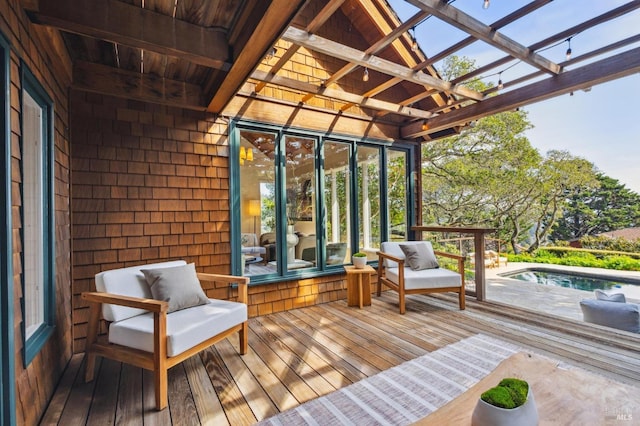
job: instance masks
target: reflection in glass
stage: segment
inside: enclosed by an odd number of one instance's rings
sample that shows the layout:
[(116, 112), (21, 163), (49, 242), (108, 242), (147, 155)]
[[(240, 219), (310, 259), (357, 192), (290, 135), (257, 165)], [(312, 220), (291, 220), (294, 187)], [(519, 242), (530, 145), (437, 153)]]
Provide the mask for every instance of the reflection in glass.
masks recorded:
[(357, 152), (358, 194), (359, 238), (359, 250), (372, 252), (380, 247), (381, 218), (380, 211), (380, 149), (366, 146), (359, 146)]
[(287, 217), (286, 239), (287, 269), (292, 270), (313, 267), (317, 265), (317, 240), (315, 223), (316, 163), (316, 146), (315, 139), (293, 136), (285, 136), (285, 155), (286, 161), (285, 178)]
[(405, 241), (407, 237), (408, 226), (407, 207), (407, 195), (408, 191), (407, 184), (407, 153), (400, 151), (388, 150), (387, 165), (387, 187), (389, 239), (393, 241)]
[(326, 210), (326, 233), (325, 237), (326, 243), (326, 265), (341, 265), (350, 262), (351, 255), (350, 244), (351, 227), (350, 214), (350, 201), (351, 197), (350, 190), (351, 184), (349, 168), (350, 147), (347, 143), (331, 142), (324, 143), (325, 160), (324, 183), (324, 203)]
[(275, 155), (276, 139), (274, 134), (270, 133), (241, 130), (240, 135), (239, 159), (240, 171), (240, 185), (241, 189), (240, 204), (241, 230), (241, 255), (244, 275), (257, 275), (277, 272), (275, 213)]

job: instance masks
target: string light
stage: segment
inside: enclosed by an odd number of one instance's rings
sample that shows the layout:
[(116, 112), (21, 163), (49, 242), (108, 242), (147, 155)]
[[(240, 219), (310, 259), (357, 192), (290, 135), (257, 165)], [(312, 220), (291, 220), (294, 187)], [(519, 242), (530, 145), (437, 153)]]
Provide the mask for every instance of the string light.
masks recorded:
[(490, 4), (490, 0), (484, 0), (483, 5), (483, 9), (485, 9), (485, 10), (489, 8)]
[(423, 121), (421, 128), (422, 128), (422, 131), (427, 131), (429, 129), (429, 125), (427, 121), (425, 121), (427, 120)]
[(566, 52), (566, 59), (567, 61), (571, 59), (572, 50), (571, 47), (571, 37), (567, 39), (568, 44), (568, 48)]
[(272, 47), (270, 51), (269, 51), (265, 57), (266, 60), (269, 61), (277, 54), (277, 49), (274, 47)]
[(502, 72), (500, 72), (499, 75), (498, 83), (497, 88), (498, 90), (502, 90), (504, 87), (501, 77)]
[(412, 39), (412, 43), (411, 48), (414, 52), (418, 50), (418, 44), (416, 36), (415, 27), (416, 26), (412, 27), (413, 34)]
[(366, 82), (369, 80), (369, 74), (368, 69), (369, 68), (365, 67), (362, 79), (365, 83)]

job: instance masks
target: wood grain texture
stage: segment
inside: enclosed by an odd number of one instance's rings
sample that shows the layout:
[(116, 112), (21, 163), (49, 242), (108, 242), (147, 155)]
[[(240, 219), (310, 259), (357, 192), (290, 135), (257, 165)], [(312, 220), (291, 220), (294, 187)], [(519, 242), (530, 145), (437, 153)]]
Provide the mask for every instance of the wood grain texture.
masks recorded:
[(605, 424), (616, 419), (617, 413), (636, 415), (640, 410), (640, 402), (637, 398), (639, 388), (613, 381), (580, 369), (568, 369), (558, 366), (558, 362), (536, 355), (520, 352), (503, 361), (495, 370), (463, 394), (415, 424), (417, 426), (452, 424), (470, 424), (474, 407), (483, 392), (495, 386), (505, 377), (516, 377), (527, 381), (532, 390), (539, 415), (539, 425), (565, 425), (574, 424), (578, 425)]

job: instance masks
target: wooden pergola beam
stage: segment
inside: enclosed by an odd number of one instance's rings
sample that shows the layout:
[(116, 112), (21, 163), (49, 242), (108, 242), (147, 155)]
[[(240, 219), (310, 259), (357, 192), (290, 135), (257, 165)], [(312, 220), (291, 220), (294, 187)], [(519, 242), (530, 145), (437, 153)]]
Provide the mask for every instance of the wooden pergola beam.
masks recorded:
[(307, 0), (272, 0), (266, 12), (258, 24), (253, 30), (244, 48), (238, 55), (227, 75), (209, 103), (208, 111), (215, 113), (220, 113), (241, 87), (248, 78), (266, 52), (273, 44), (279, 35), (286, 27), (292, 18)]
[[(640, 0), (635, 0), (621, 6), (567, 29), (529, 46), (530, 50), (534, 51), (545, 47), (568, 38), (583, 31), (631, 12), (640, 7)], [(510, 56), (506, 56), (491, 63), (481, 67), (469, 73), (452, 80), (455, 84), (461, 83), (507, 63), (514, 59)]]
[(433, 87), (443, 91), (454, 93), (460, 96), (476, 100), (482, 100), (483, 96), (479, 92), (460, 86), (456, 86), (426, 74), (413, 71), (411, 68), (397, 64), (391, 61), (382, 58), (367, 54), (361, 51), (324, 38), (314, 35), (302, 30), (290, 26), (283, 35), (282, 38), (287, 41), (300, 45), (310, 50), (325, 54), (348, 62), (352, 62), (364, 67), (403, 79), (420, 85)]
[(406, 0), (411, 4), (431, 14), (480, 40), (485, 42), (505, 52), (510, 55), (539, 69), (553, 74), (557, 74), (562, 70), (557, 64), (545, 58), (519, 43), (469, 15), (450, 5), (439, 0)]
[[(312, 34), (316, 32), (335, 12), (347, 0), (330, 0), (306, 27), (306, 31)], [(299, 50), (300, 46), (293, 44), (273, 66), (270, 71), (272, 74), (276, 74), (292, 57)], [(265, 82), (260, 82), (255, 89), (256, 92), (260, 92), (264, 88)]]
[(90, 1), (78, 0), (31, 0), (25, 4), (25, 8), (35, 23), (51, 26), (61, 30), (168, 55), (176, 56), (197, 64), (217, 69), (226, 70), (230, 68), (228, 47), (229, 43), (224, 32), (205, 28), (180, 20), (116, 0), (94, 0)]
[(402, 139), (411, 139), (459, 125), (463, 125), (486, 116), (512, 110), (519, 107), (578, 90), (585, 89), (595, 85), (627, 76), (640, 71), (640, 47), (609, 57), (584, 66), (494, 97), (487, 98), (483, 102), (470, 105), (435, 117), (426, 123), (428, 127), (425, 131), (422, 123), (416, 122), (404, 126), (401, 130)]
[(313, 93), (315, 95), (322, 96), (372, 109), (381, 110), (390, 112), (408, 117), (426, 119), (434, 117), (433, 113), (419, 109), (411, 108), (393, 103), (346, 92), (341, 90), (328, 88), (311, 84), (305, 82), (276, 75), (262, 71), (257, 70), (252, 73), (251, 78), (267, 83), (303, 92)]

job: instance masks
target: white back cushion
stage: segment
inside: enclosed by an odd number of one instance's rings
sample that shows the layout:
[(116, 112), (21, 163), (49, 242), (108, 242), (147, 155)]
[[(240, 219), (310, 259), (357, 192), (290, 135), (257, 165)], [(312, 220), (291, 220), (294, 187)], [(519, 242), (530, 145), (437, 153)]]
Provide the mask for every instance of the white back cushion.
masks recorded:
[[(403, 251), (400, 247), (400, 244), (408, 245), (419, 244), (426, 244), (429, 250), (433, 251), (432, 244), (428, 241), (406, 241), (402, 242), (382, 242), (381, 247), (381, 251), (382, 251), (400, 259), (406, 259), (405, 255)], [(384, 261), (384, 266), (388, 268), (398, 267), (397, 262), (386, 259)], [(409, 266), (405, 264), (405, 268)]]
[[(155, 269), (186, 265), (185, 260), (179, 260), (152, 264), (142, 265), (100, 272), (95, 276), (96, 290), (100, 292), (104, 292), (133, 297), (152, 299), (152, 295), (141, 269)], [(106, 321), (119, 321), (148, 312), (146, 310), (109, 304), (103, 304), (103, 316)]]

